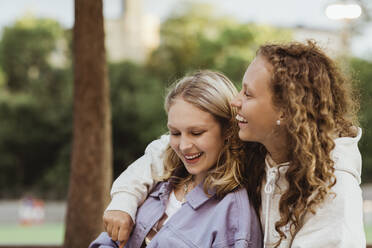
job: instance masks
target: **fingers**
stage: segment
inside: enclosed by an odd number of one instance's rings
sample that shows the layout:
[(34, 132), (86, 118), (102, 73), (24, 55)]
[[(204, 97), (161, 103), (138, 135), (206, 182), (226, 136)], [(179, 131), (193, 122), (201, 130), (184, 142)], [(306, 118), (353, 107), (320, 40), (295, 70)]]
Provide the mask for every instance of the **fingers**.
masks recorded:
[(112, 240), (114, 241), (118, 241), (119, 240), (120, 242), (120, 239), (118, 239), (118, 232), (121, 227), (116, 225), (113, 225), (113, 228), (111, 230), (111, 235), (110, 235)]
[(106, 211), (104, 214), (103, 218), (104, 226), (106, 231), (113, 241), (120, 241), (120, 245), (123, 246), (125, 245), (128, 239), (134, 225), (130, 215), (125, 212), (121, 211)]
[(106, 231), (110, 237), (112, 237), (112, 233), (113, 225), (109, 224), (108, 224), (106, 230)]
[(122, 240), (124, 244), (125, 244), (127, 240), (128, 240), (130, 235), (131, 229), (127, 228), (120, 228), (118, 231), (118, 239), (122, 244)]
[(103, 223), (105, 231), (108, 232), (108, 227), (111, 222), (109, 216), (108, 217), (108, 213), (105, 212), (103, 216)]
[(110, 237), (112, 237), (112, 233), (114, 228), (114, 223), (111, 215), (109, 214), (111, 213), (104, 213), (103, 220), (104, 228), (106, 232), (107, 232)]

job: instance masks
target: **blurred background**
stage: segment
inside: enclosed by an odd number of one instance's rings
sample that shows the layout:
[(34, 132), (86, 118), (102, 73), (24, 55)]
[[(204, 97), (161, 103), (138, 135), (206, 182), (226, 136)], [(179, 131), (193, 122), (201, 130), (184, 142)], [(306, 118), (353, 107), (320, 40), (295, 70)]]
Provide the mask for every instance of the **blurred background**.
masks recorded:
[[(314, 39), (353, 76), (355, 85), (359, 88), (361, 101), (360, 124), (363, 130), (363, 136), (359, 146), (363, 159), (362, 181), (367, 241), (372, 244), (372, 27), (372, 0), (349, 1), (317, 0), (309, 1), (287, 0), (264, 0), (258, 1), (236, 0), (208, 0), (192, 1), (170, 0), (104, 0), (105, 38), (111, 95), (114, 179), (132, 162), (143, 154), (146, 145), (166, 131), (166, 117), (162, 107), (166, 87), (175, 80), (191, 70), (207, 68), (222, 71), (239, 87), (244, 72), (259, 45), (265, 42)], [(69, 179), (72, 135), (73, 74), (72, 29), (74, 22), (74, 0), (13, 0), (0, 2), (0, 244), (62, 244), (64, 235), (64, 222)]]

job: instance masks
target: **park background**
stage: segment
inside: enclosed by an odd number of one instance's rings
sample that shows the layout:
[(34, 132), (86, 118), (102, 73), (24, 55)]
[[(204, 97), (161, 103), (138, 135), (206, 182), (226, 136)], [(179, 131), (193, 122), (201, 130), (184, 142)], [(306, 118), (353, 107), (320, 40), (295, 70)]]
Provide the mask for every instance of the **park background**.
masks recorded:
[[(360, 119), (363, 135), (359, 145), (363, 160), (362, 180), (367, 238), (372, 244), (372, 191), (369, 185), (372, 181), (372, 56), (371, 1), (354, 1), (362, 6), (362, 16), (355, 20), (343, 21), (329, 20), (325, 13), (326, 6), (337, 1), (310, 1), (289, 1), (264, 0), (258, 5), (252, 1), (199, 1), (175, 1), (105, 0), (104, 5), (105, 21), (104, 25), (110, 101), (112, 158), (106, 166), (112, 168), (109, 185), (130, 163), (143, 154), (146, 145), (166, 131), (166, 116), (163, 109), (163, 99), (166, 87), (186, 73), (198, 69), (206, 68), (224, 72), (239, 88), (244, 71), (254, 56), (259, 45), (266, 42), (314, 39), (355, 79), (353, 83), (359, 89), (361, 104)], [(0, 245), (18, 244), (35, 245), (43, 244), (62, 245), (64, 238), (73, 140), (74, 82), (74, 58), (77, 52), (74, 48), (73, 31), (74, 1), (13, 0), (10, 4), (0, 3), (0, 12), (6, 16), (16, 6), (18, 10), (10, 21), (2, 21), (0, 43)], [(26, 199), (41, 199), (44, 203), (44, 217), (42, 223), (28, 224), (22, 223), (19, 212)], [(96, 201), (104, 201), (98, 195)], [(58, 13), (65, 13), (63, 19)], [(85, 43), (88, 48), (93, 44)], [(48, 11), (45, 5), (50, 5)], [(89, 176), (82, 174), (81, 178)]]

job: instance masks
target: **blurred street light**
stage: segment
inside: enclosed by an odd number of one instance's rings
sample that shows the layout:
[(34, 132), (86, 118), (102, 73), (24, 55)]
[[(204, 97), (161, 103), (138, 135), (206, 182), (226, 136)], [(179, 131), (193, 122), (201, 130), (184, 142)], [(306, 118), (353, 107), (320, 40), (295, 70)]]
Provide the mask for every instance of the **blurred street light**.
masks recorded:
[(337, 4), (332, 4), (327, 6), (326, 10), (326, 14), (329, 19), (339, 20), (348, 19), (355, 19), (360, 17), (362, 12), (361, 6), (357, 4), (353, 3), (335, 3)]
[(351, 48), (350, 43), (351, 38), (353, 29), (353, 22), (361, 16), (362, 12), (362, 7), (355, 1), (345, 0), (341, 0), (328, 5), (325, 12), (327, 17), (330, 19), (340, 21), (342, 22), (342, 28), (340, 33), (341, 45), (341, 49), (340, 54), (344, 64), (345, 70), (348, 71), (347, 59), (350, 55)]

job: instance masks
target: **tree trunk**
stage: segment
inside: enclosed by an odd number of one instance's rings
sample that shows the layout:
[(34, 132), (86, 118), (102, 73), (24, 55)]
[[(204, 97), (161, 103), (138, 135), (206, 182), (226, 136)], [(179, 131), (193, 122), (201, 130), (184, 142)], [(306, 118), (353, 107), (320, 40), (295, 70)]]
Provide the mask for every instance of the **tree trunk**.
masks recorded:
[(102, 214), (109, 200), (109, 193), (112, 177), (112, 151), (111, 128), (111, 115), (109, 95), (109, 84), (107, 74), (106, 59), (104, 43), (104, 25), (102, 0), (75, 0), (74, 50), (74, 123), (70, 181), (69, 187), (64, 248), (78, 248), (87, 247), (103, 229)]

